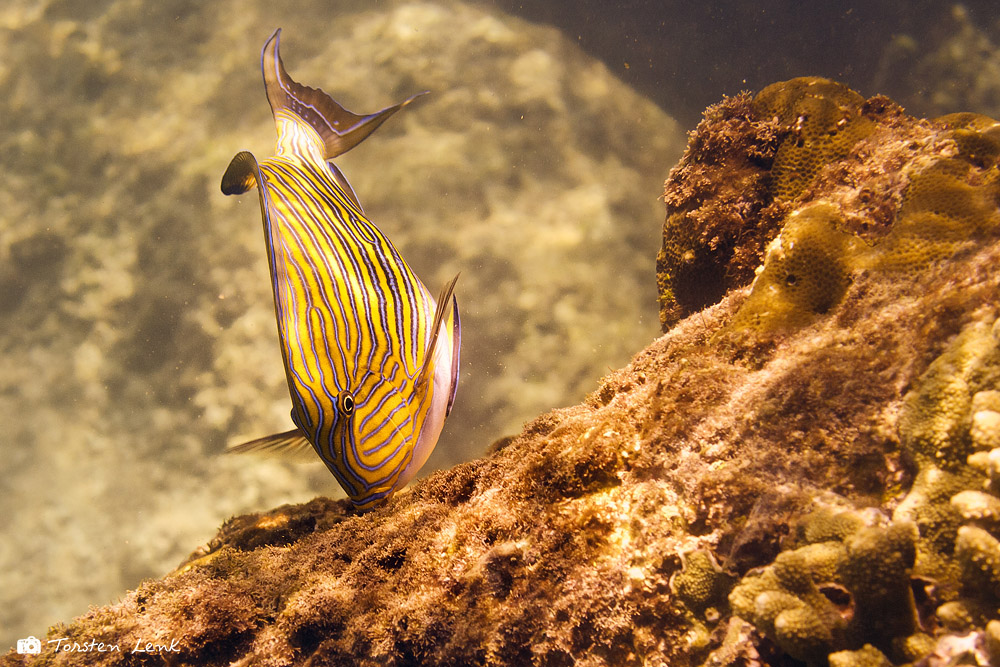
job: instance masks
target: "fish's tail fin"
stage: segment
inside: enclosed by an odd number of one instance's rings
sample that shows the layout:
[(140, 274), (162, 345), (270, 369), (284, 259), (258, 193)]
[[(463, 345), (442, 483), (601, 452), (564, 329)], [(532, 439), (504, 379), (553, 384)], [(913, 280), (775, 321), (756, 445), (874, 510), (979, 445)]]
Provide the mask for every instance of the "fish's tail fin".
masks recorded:
[(328, 160), (348, 151), (362, 141), (398, 110), (426, 92), (421, 92), (397, 104), (368, 115), (358, 115), (346, 110), (322, 90), (308, 87), (295, 82), (286, 72), (279, 53), (280, 27), (273, 34), (263, 48), (261, 56), (262, 69), (267, 96), (274, 114), (283, 109), (293, 113), (301, 118), (319, 134), (324, 144), (324, 158)]

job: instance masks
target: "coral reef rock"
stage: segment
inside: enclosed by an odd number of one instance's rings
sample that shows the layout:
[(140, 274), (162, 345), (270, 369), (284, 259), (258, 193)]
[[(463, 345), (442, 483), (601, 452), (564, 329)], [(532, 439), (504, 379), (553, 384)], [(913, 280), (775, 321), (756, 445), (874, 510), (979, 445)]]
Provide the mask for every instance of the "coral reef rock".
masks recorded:
[[(3, 664), (131, 665), (147, 661), (207, 665), (692, 665), (795, 664), (847, 666), (996, 660), (1000, 641), (1000, 447), (1000, 260), (995, 123), (976, 115), (927, 121), (907, 116), (887, 98), (862, 99), (830, 81), (796, 80), (767, 88), (767, 105), (744, 94), (711, 107), (667, 183), (668, 233), (689, 227), (666, 261), (674, 271), (690, 257), (717, 279), (718, 295), (678, 296), (692, 285), (659, 275), (672, 326), (621, 370), (610, 373), (582, 404), (546, 413), (492, 447), (488, 456), (431, 475), (374, 512), (356, 515), (345, 502), (323, 499), (234, 518), (173, 572), (47, 632), (39, 659), (8, 655)], [(786, 141), (799, 142), (794, 160), (814, 165), (787, 189), (771, 172)], [(806, 138), (812, 110), (823, 109), (818, 140)], [(121, 650), (55, 651), (56, 643), (81, 650), (100, 642)], [(842, 142), (828, 137), (853, 123), (864, 126)], [(679, 320), (693, 303), (719, 301)], [(145, 641), (158, 656), (129, 653)]]

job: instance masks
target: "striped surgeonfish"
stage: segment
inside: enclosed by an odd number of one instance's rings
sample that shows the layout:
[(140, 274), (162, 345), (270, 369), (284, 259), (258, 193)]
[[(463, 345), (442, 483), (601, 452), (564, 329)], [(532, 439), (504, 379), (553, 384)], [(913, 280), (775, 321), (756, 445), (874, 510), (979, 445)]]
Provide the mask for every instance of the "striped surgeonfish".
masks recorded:
[(452, 293), (458, 276), (445, 285), (436, 301), (408, 266), (388, 238), (367, 219), (353, 190), (331, 159), (354, 147), (415, 96), (371, 115), (359, 116), (348, 111), (321, 90), (300, 85), (288, 76), (279, 54), (279, 28), (262, 49), (262, 74), (277, 130), (277, 154), (259, 163), (248, 151), (235, 155), (222, 179), (222, 191), (229, 196), (258, 188), (280, 343), (292, 405), (291, 418), (297, 428), (234, 447), (230, 451), (266, 451), (295, 454), (314, 448), (358, 508), (367, 509), (382, 503), (411, 480), (433, 450), (456, 395), (459, 365), (460, 325), (457, 301)]

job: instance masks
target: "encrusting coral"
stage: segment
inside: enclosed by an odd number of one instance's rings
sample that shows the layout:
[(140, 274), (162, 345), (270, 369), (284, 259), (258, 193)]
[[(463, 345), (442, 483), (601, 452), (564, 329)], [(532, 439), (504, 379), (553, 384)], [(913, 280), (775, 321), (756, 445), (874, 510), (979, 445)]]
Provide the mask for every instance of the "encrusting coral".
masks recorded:
[[(678, 322), (686, 306), (667, 307), (675, 324), (622, 370), (611, 372), (582, 404), (542, 415), (474, 461), (433, 474), (376, 511), (358, 516), (345, 503), (322, 499), (235, 518), (174, 572), (48, 632), (40, 657), (4, 656), (2, 664), (387, 665), (782, 665), (885, 666), (964, 656), (983, 665), (1000, 657), (998, 514), (1000, 495), (1000, 283), (994, 124), (980, 118), (927, 121), (908, 117), (887, 98), (859, 99), (833, 83), (805, 86), (841, 101), (833, 106), (867, 119), (858, 138), (829, 146), (809, 181), (784, 201), (770, 192), (775, 154), (800, 123), (761, 117), (748, 94), (711, 107), (667, 185), (668, 232), (677, 263), (659, 284), (676, 295), (686, 290), (682, 266), (709, 266), (720, 302)], [(55, 651), (58, 643), (110, 642), (120, 650)], [(159, 655), (130, 653), (141, 641), (164, 647)], [(717, 299), (705, 292), (673, 300), (674, 305)]]
[(848, 286), (851, 268), (850, 258), (863, 243), (857, 237), (841, 229), (842, 222), (836, 208), (826, 203), (817, 203), (792, 212), (777, 238), (769, 244), (762, 269), (755, 280), (754, 289), (730, 327), (793, 326), (804, 323), (813, 315), (826, 312), (841, 299)]
[[(792, 211), (775, 240), (769, 246), (750, 293), (728, 328), (770, 330), (800, 326), (837, 304), (859, 272), (886, 273), (893, 279), (926, 271), (931, 264), (996, 238), (1000, 228), (997, 133), (1000, 123), (974, 114), (957, 114), (938, 121), (955, 144), (937, 156), (914, 155), (902, 168), (908, 180), (900, 195), (898, 213), (890, 228), (876, 234), (852, 233), (842, 195), (836, 206), (829, 199), (806, 203)], [(940, 603), (949, 604), (940, 622), (967, 630), (997, 612), (1000, 595), (1000, 543), (988, 530), (962, 521), (987, 522), (996, 530), (1000, 501), (976, 489), (983, 486), (982, 473), (966, 463), (970, 455), (991, 449), (1000, 429), (995, 399), (1000, 382), (1000, 335), (988, 312), (985, 318), (971, 323), (931, 365), (903, 400), (899, 426), (902, 450), (919, 467), (912, 489), (894, 511), (895, 524), (915, 533), (908, 543), (887, 544), (882, 556), (869, 563), (868, 568), (907, 553), (905, 567), (888, 570), (878, 589), (894, 586), (908, 597), (910, 573), (932, 581)], [(907, 663), (926, 653), (934, 644), (925, 632), (907, 636), (916, 629), (912, 600), (879, 606), (873, 615), (864, 614), (863, 590), (840, 580), (852, 597), (851, 623), (840, 618), (813, 586), (796, 592), (780, 584), (787, 557), (800, 551), (783, 552), (763, 575), (745, 578), (730, 596), (735, 613), (751, 621), (792, 657), (821, 665), (830, 653), (846, 648), (830, 664), (880, 663), (888, 659)], [(803, 188), (779, 188), (775, 196), (799, 197)], [(858, 160), (880, 154), (864, 144), (858, 150)], [(808, 150), (811, 143), (799, 141), (795, 150)], [(812, 152), (824, 157), (835, 154), (819, 148)], [(897, 626), (893, 632), (882, 626), (894, 619)], [(859, 139), (875, 131), (869, 122)], [(805, 169), (810, 182), (820, 170)], [(886, 138), (876, 135), (870, 143), (885, 142)], [(834, 156), (843, 159), (848, 152), (841, 150)], [(811, 572), (807, 560), (799, 565)]]
[[(813, 315), (827, 312), (844, 294), (853, 273), (864, 270), (911, 273), (923, 270), (930, 264), (1000, 233), (1000, 178), (991, 134), (1000, 131), (1000, 124), (977, 116), (946, 119), (942, 124), (950, 130), (958, 154), (931, 158), (917, 154), (902, 166), (908, 182), (900, 197), (899, 210), (889, 229), (869, 234), (852, 231), (870, 225), (863, 214), (845, 209), (843, 201), (827, 201), (814, 195), (799, 198), (823, 167), (831, 170), (859, 140), (876, 130), (878, 122), (856, 115), (861, 104), (853, 104), (837, 124), (827, 115), (842, 107), (826, 100), (827, 113), (818, 114), (829, 131), (817, 133), (825, 139), (787, 137), (780, 145), (773, 168), (776, 199), (807, 201), (790, 212), (776, 238), (768, 245), (762, 266), (758, 269), (751, 293), (733, 322), (732, 328), (770, 328), (802, 325)], [(788, 178), (778, 166), (791, 160), (789, 173), (797, 175), (795, 188), (780, 185)], [(806, 129), (815, 123), (813, 114), (795, 105)], [(782, 158), (782, 150), (791, 144), (797, 159)], [(871, 145), (861, 145), (858, 157), (863, 160)], [(784, 84), (775, 84), (759, 94), (756, 103), (769, 91)], [(868, 158), (883, 159), (879, 151), (873, 151)], [(882, 135), (872, 141), (876, 144), (887, 139)], [(834, 86), (832, 97), (843, 92)], [(848, 131), (854, 126), (863, 126), (864, 130)]]
[[(768, 248), (750, 293), (727, 329), (769, 331), (801, 326), (838, 303), (856, 276), (881, 273), (893, 281), (928, 270), (929, 265), (994, 240), (1000, 231), (997, 134), (1000, 123), (974, 114), (956, 114), (935, 122), (953, 142), (936, 155), (914, 154), (900, 165), (904, 181), (898, 191), (898, 210), (891, 225), (872, 234), (871, 224), (850, 223), (853, 205), (865, 191), (821, 193), (805, 190), (821, 170), (806, 167), (807, 184), (792, 189), (779, 187), (774, 195), (800, 199)], [(926, 371), (902, 401), (899, 428), (902, 452), (918, 466), (912, 489), (894, 510), (894, 523), (914, 533), (908, 544), (894, 544), (868, 566), (906, 554), (904, 567), (888, 570), (878, 589), (894, 586), (908, 597), (911, 574), (932, 581), (939, 604), (948, 604), (940, 623), (969, 629), (997, 612), (1000, 595), (1000, 542), (984, 528), (962, 524), (971, 519), (994, 524), (1000, 503), (980, 490), (984, 476), (967, 462), (969, 455), (991, 449), (1000, 425), (994, 402), (1000, 382), (1000, 359), (994, 310), (968, 325)], [(782, 553), (763, 575), (745, 578), (730, 596), (735, 613), (751, 621), (790, 655), (812, 664), (862, 664), (913, 661), (929, 651), (934, 641), (924, 632), (917, 633), (912, 601), (878, 606), (875, 615), (864, 615), (863, 590), (840, 580), (852, 597), (851, 622), (845, 621), (814, 587), (795, 592), (780, 584), (784, 559), (802, 550)], [(857, 145), (854, 161), (884, 160), (879, 146), (898, 139), (899, 117), (881, 127), (870, 122), (851, 145), (871, 134), (871, 140)], [(843, 183), (851, 170), (828, 157), (843, 161), (848, 151), (821, 146), (810, 153), (823, 159), (822, 168)], [(810, 142), (799, 140), (794, 150), (810, 152)], [(799, 565), (811, 572), (807, 560)]]
[(846, 157), (853, 146), (873, 130), (873, 121), (861, 113), (866, 100), (859, 94), (836, 82), (816, 77), (802, 77), (766, 86), (754, 99), (753, 106), (759, 117), (775, 119), (786, 133), (776, 151), (770, 174), (770, 192), (775, 199), (790, 201), (796, 199), (823, 168)]
[(719, 613), (713, 610), (725, 602), (726, 595), (732, 584), (728, 575), (723, 571), (710, 551), (696, 550), (681, 557), (683, 564), (680, 570), (671, 582), (671, 590), (685, 606), (699, 614), (716, 615)]

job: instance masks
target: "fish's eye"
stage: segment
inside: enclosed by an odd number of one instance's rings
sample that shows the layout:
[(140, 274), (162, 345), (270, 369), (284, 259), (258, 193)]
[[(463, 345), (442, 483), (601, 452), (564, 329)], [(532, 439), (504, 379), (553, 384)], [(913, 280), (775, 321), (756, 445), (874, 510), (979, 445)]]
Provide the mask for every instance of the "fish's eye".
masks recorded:
[(352, 394), (349, 391), (345, 390), (340, 392), (338, 399), (338, 408), (342, 411), (345, 416), (350, 416), (353, 412), (355, 408), (355, 402)]

